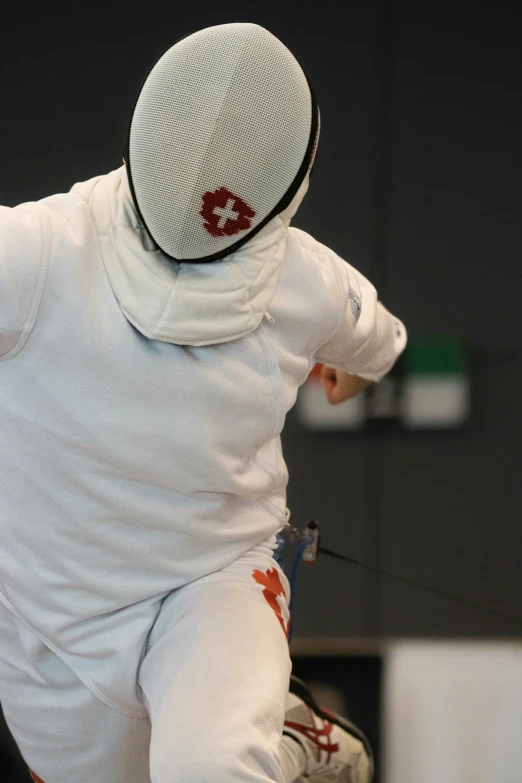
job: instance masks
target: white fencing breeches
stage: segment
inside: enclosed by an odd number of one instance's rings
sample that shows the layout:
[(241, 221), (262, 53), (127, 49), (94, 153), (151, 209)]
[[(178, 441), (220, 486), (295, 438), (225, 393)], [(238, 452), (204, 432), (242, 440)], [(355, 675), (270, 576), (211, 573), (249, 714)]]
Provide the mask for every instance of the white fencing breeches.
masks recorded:
[(228, 567), (169, 593), (150, 634), (137, 679), (149, 717), (129, 718), (104, 705), (52, 651), (29, 629), (0, 604), (0, 698), (8, 724), (35, 779), (50, 783), (257, 783), (284, 783), (278, 756), (290, 670), (287, 639), (289, 587), (286, 578), (272, 556), (272, 546), (263, 543)]

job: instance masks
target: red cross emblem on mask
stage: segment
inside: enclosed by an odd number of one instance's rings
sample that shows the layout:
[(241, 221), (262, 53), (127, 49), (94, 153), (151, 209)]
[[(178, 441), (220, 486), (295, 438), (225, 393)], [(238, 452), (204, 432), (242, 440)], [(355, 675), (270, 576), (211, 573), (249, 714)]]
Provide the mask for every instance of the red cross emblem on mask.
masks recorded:
[(204, 227), (213, 237), (217, 237), (234, 235), (251, 227), (251, 219), (257, 214), (247, 203), (223, 186), (212, 192), (207, 192), (202, 196), (203, 204), (200, 214), (204, 220)]

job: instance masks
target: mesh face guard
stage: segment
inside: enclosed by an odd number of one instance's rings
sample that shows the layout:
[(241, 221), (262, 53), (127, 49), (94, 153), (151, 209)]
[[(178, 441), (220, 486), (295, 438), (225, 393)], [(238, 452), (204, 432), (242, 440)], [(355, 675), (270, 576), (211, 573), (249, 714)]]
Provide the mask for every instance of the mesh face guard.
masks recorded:
[(254, 24), (227, 24), (205, 29), (185, 38), (166, 51), (152, 68), (140, 92), (132, 115), (125, 154), (130, 187), (141, 219), (156, 244), (165, 254), (178, 261), (200, 262), (217, 260), (241, 246), (290, 203), (310, 168), (318, 140), (318, 111), (308, 80), (300, 65), (288, 49), (268, 31)]

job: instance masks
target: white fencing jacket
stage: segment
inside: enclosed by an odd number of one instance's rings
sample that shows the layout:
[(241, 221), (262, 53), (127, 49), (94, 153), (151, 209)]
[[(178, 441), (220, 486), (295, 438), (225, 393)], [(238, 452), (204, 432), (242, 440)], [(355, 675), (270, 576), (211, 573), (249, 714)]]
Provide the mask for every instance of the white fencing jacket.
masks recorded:
[(39, 202), (0, 211), (0, 599), (27, 624), (109, 705), (128, 715), (145, 714), (135, 692), (135, 674), (145, 640), (164, 596), (172, 589), (224, 567), (283, 527), (285, 520), (287, 474), (279, 438), (286, 415), (314, 363), (319, 362), (377, 381), (391, 368), (406, 342), (405, 327), (378, 302), (374, 287), (352, 267), (306, 233), (287, 226), (305, 188), (291, 206), (237, 252), (214, 264), (177, 264), (152, 247), (136, 216), (124, 167)]

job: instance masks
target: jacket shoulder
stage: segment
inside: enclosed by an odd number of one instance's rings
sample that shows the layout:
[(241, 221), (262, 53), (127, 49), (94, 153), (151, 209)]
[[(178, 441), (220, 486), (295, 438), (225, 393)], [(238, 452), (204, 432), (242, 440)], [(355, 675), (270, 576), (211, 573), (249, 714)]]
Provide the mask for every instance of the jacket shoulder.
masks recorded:
[(20, 352), (34, 328), (48, 276), (48, 271), (53, 258), (69, 258), (69, 249), (83, 245), (90, 232), (90, 222), (88, 214), (88, 205), (84, 193), (72, 190), (65, 193), (59, 193), (36, 201), (23, 203), (15, 207), (0, 207), (0, 358), (9, 359)]
[(290, 339), (296, 344), (295, 351), (299, 354), (312, 355), (318, 347), (328, 340), (339, 320), (339, 315), (343, 307), (343, 296), (339, 279), (332, 259), (333, 253), (303, 230), (291, 227), (288, 231), (284, 263), (282, 267), (278, 289), (270, 308), (271, 313), (285, 329), (286, 333), (294, 335)]
[(322, 256), (326, 256), (330, 259), (336, 258), (336, 253), (330, 248), (320, 242), (311, 235), (301, 229), (291, 226), (289, 229), (289, 236), (292, 243), (302, 251), (310, 254), (318, 258)]
[(44, 211), (38, 202), (29, 202), (14, 208), (0, 207), (0, 357), (9, 358), (21, 349), (34, 326), (44, 286), (48, 264), (50, 244), (49, 224), (45, 218)]

